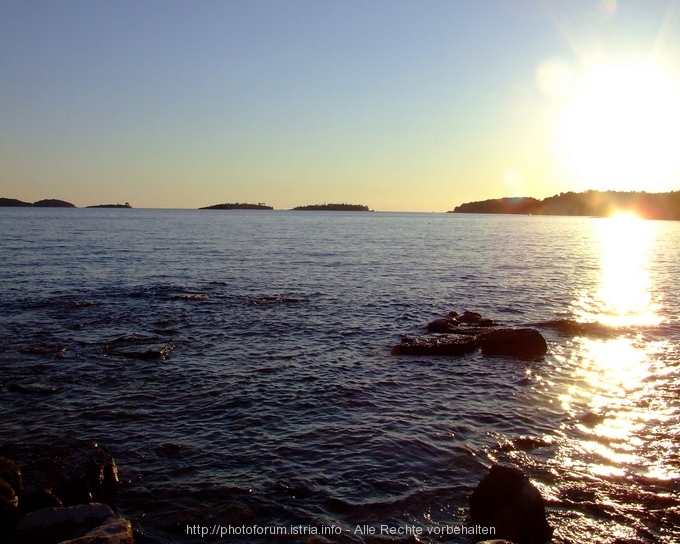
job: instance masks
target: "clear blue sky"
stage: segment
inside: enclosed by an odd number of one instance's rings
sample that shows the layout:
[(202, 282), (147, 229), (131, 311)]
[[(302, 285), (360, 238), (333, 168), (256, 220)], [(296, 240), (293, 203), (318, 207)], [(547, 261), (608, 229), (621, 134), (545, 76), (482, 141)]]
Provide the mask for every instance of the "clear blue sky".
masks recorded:
[[(569, 93), (553, 93), (540, 83), (541, 67), (557, 67), (557, 77), (565, 74), (577, 81), (587, 65), (609, 59), (623, 64), (658, 57), (668, 75), (676, 77), (680, 67), (680, 19), (677, 3), (665, 1), (372, 1), (25, 1), (0, 1), (0, 196), (23, 199), (60, 198), (81, 205), (128, 201), (135, 207), (195, 207), (223, 202), (265, 202), (277, 208), (323, 202), (363, 203), (377, 210), (445, 211), (465, 201), (516, 195), (543, 197), (562, 191), (586, 189), (576, 170), (560, 159), (559, 120), (568, 107)], [(680, 178), (676, 176), (658, 189), (680, 188)]]

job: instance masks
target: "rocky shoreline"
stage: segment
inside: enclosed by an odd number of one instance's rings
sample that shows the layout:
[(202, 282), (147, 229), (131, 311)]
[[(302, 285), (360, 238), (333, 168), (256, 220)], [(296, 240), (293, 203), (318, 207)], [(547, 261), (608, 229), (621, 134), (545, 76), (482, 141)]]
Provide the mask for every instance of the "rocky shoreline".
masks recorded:
[[(17, 444), (0, 446), (0, 544), (135, 544), (135, 533), (130, 522), (112, 509), (106, 502), (111, 500), (119, 483), (117, 468), (113, 457), (95, 442), (67, 439), (55, 444)], [(529, 544), (542, 543), (550, 540), (553, 530), (548, 523), (545, 514), (545, 502), (539, 491), (519, 469), (494, 464), (470, 496), (470, 525), (486, 527), (495, 538), (488, 543)], [(137, 533), (137, 543), (152, 542), (141, 533)]]

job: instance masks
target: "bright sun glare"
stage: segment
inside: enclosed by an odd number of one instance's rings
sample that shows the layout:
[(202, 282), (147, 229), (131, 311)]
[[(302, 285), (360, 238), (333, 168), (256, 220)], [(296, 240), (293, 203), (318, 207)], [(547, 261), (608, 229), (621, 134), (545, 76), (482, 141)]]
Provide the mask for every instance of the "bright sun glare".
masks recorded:
[(677, 189), (680, 171), (680, 82), (661, 66), (649, 63), (604, 64), (591, 70), (575, 89), (560, 125), (561, 151), (569, 168), (577, 177), (584, 189), (665, 191)]

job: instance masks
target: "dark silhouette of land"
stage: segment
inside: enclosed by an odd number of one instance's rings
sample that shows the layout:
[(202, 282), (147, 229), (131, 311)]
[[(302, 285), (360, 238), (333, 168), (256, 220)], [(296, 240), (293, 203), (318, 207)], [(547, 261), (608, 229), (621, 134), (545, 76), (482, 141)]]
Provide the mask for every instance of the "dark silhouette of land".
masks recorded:
[(254, 204), (244, 203), (224, 203), (200, 208), (198, 209), (206, 210), (204, 209), (227, 210), (273, 210), (273, 206), (268, 206), (263, 203)]
[(86, 208), (126, 208), (130, 209), (133, 207), (127, 202), (124, 204), (106, 204), (96, 205), (86, 206)]
[(363, 205), (343, 204), (334, 204), (318, 204), (314, 205), (300, 206), (293, 208), (293, 210), (312, 211), (359, 211), (366, 212), (370, 211), (368, 207)]
[(514, 214), (608, 217), (618, 212), (632, 213), (641, 218), (650, 219), (680, 220), (680, 191), (661, 193), (609, 191), (604, 192), (592, 190), (580, 193), (567, 192), (540, 200), (528, 197), (505, 198), (465, 203), (455, 208), (451, 213)]
[(47, 207), (70, 208), (76, 208), (74, 204), (65, 201), (54, 199), (45, 199), (33, 203), (25, 202), (16, 199), (4, 198), (0, 198), (0, 207)]

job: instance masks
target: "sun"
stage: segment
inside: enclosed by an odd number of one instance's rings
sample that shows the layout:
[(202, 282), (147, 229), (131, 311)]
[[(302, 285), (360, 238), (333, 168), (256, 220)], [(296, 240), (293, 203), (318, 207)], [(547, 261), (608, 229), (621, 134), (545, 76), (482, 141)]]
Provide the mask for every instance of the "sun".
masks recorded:
[(576, 87), (559, 123), (559, 149), (568, 169), (582, 189), (661, 192), (680, 188), (680, 81), (661, 66), (653, 63), (602, 64), (591, 69)]

